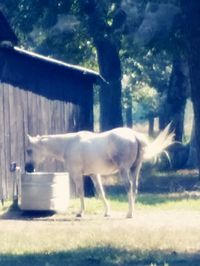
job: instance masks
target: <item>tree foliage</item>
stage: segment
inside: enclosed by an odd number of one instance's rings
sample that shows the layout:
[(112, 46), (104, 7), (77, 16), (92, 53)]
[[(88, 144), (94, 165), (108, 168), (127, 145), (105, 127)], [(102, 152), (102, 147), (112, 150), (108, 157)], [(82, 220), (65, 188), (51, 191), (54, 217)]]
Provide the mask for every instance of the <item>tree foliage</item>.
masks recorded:
[(76, 64), (80, 64), (92, 67), (93, 68), (97, 68), (94, 49), (90, 39), (86, 33), (84, 28), (76, 15), (76, 6), (72, 2), (76, 1), (67, 1), (61, 0), (62, 1), (42, 0), (44, 1), (23, 0), (17, 1), (9, 0), (1, 5), (21, 41), (21, 45), (28, 49), (36, 51), (45, 55), (50, 56)]
[[(6, 0), (1, 6), (11, 22), (24, 47), (74, 64), (81, 64), (99, 71), (108, 82), (100, 92), (101, 112), (101, 118), (104, 125), (102, 129), (121, 125), (121, 93), (123, 97), (124, 110), (129, 105), (133, 109), (133, 113), (143, 113), (141, 110), (146, 110), (140, 117), (156, 116), (160, 112), (166, 97), (172, 68), (173, 54), (180, 50), (183, 42), (180, 19), (181, 11), (176, 0), (161, 1), (145, 0), (140, 1), (120, 0), (55, 0), (18, 0)], [(128, 75), (131, 81), (128, 87), (121, 92), (121, 80), (124, 74)], [(137, 118), (133, 116), (133, 120)]]

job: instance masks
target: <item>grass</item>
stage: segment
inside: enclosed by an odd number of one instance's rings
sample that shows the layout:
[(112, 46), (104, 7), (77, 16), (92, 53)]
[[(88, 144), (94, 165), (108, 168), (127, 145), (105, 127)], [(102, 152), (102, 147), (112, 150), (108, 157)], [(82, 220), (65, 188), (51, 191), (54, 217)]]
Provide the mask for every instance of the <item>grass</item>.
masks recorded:
[[(200, 211), (200, 192), (183, 192), (181, 193), (177, 193), (155, 194), (150, 193), (138, 194), (136, 202), (136, 210), (150, 211), (169, 210), (187, 210)], [(116, 195), (111, 193), (108, 197), (109, 202), (112, 210), (116, 212), (127, 212), (127, 197), (125, 193), (120, 192)], [(90, 199), (85, 199), (86, 205), (86, 214), (96, 214), (103, 213), (103, 204), (99, 199), (95, 198)], [(71, 202), (69, 210), (71, 213), (75, 213), (79, 206), (79, 199), (75, 199)]]
[(86, 216), (82, 219), (76, 219), (75, 214), (79, 206), (79, 200), (76, 199), (72, 200), (67, 214), (63, 215), (59, 214), (44, 215), (38, 214), (23, 214), (10, 208), (10, 202), (6, 202), (5, 206), (0, 208), (0, 215), (2, 219), (0, 221), (0, 266), (9, 265), (40, 265), (48, 266), (57, 265), (85, 265), (90, 266), (94, 265), (111, 266), (133, 265), (144, 266), (165, 266), (180, 265), (184, 266), (189, 265), (195, 266), (200, 265), (200, 256), (198, 255), (200, 248), (200, 233), (199, 229), (200, 219), (200, 193), (197, 191), (186, 192), (185, 188), (192, 189), (197, 181), (197, 177), (196, 172), (192, 173), (188, 171), (179, 171), (181, 172), (159, 173), (149, 178), (148, 182), (145, 185), (145, 178), (142, 185), (150, 191), (154, 190), (156, 185), (158, 190), (165, 191), (171, 191), (170, 186), (176, 193), (146, 193), (138, 195), (134, 220), (125, 219), (125, 214), (127, 210), (127, 198), (122, 187), (117, 186), (114, 179), (108, 181), (107, 192), (112, 211), (112, 218), (103, 218), (103, 205), (101, 201), (94, 198), (90, 199), (86, 199)]
[(200, 258), (198, 254), (200, 247), (200, 234), (199, 230), (200, 218), (200, 196), (198, 192), (184, 193), (156, 194), (140, 194), (137, 199), (135, 219), (125, 219), (125, 213), (127, 209), (127, 203), (126, 196), (119, 190), (118, 195), (109, 193), (109, 199), (113, 213), (111, 218), (103, 218), (103, 207), (101, 201), (94, 199), (86, 199), (86, 204), (87, 210), (85, 218), (81, 219), (75, 219), (74, 214), (79, 206), (79, 200), (72, 200), (69, 210), (67, 215), (56, 214), (49, 216), (25, 216), (16, 211), (16, 216), (7, 216), (10, 205), (9, 201), (0, 211), (1, 216), (0, 225), (0, 265), (21, 265), (42, 265), (46, 266), (59, 265), (85, 265), (90, 266), (94, 265), (123, 266), (121, 265), (155, 266), (190, 265), (195, 266), (200, 265)]

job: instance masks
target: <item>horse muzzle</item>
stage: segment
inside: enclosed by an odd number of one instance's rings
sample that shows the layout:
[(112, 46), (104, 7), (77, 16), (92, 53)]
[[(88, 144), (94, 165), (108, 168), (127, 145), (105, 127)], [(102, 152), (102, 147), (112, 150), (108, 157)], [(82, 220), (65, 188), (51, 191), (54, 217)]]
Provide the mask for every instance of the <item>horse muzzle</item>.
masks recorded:
[(32, 161), (28, 162), (26, 162), (25, 165), (25, 172), (29, 172), (30, 173), (35, 171), (35, 163)]

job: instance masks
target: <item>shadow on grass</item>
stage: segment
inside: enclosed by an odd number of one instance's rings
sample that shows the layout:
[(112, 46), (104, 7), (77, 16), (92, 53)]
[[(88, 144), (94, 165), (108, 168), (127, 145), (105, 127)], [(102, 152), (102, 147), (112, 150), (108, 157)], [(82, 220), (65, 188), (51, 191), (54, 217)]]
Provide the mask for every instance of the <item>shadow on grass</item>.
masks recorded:
[(189, 192), (185, 191), (187, 192), (172, 193), (168, 194), (162, 193), (164, 194), (144, 194), (138, 195), (138, 200), (136, 200), (144, 205), (153, 205), (167, 203), (172, 203), (179, 202), (187, 200), (200, 200), (200, 193), (198, 192)]
[(0, 214), (0, 219), (4, 219), (19, 220), (25, 220), (36, 219), (40, 218), (44, 219), (51, 216), (55, 215), (55, 211), (24, 211), (20, 210), (20, 209), (17, 205), (13, 204), (1, 215)]
[[(138, 193), (137, 198), (137, 202), (142, 204), (144, 205), (148, 205), (152, 206), (154, 205), (168, 203), (180, 202), (184, 200), (193, 199), (199, 200), (200, 198), (200, 192), (190, 192), (184, 191), (186, 192), (168, 193), (164, 193), (160, 194), (154, 193), (144, 193), (142, 194)], [(121, 202), (127, 202), (127, 195), (123, 186), (110, 186), (106, 188), (107, 195), (110, 199), (111, 200), (115, 200)]]
[(185, 265), (200, 266), (200, 256), (196, 254), (178, 254), (175, 252), (170, 253), (154, 251), (147, 252), (135, 251), (129, 251), (121, 249), (113, 248), (109, 246), (100, 246), (102, 247), (82, 248), (70, 251), (62, 252), (51, 252), (44, 254), (43, 253), (18, 255), (0, 254), (0, 265), (3, 266), (22, 266), (26, 265), (39, 266), (41, 265), (46, 266), (54, 265), (81, 266), (85, 265), (90, 266), (130, 266), (152, 266), (150, 265), (159, 266), (170, 266), (174, 265), (179, 266), (187, 266)]

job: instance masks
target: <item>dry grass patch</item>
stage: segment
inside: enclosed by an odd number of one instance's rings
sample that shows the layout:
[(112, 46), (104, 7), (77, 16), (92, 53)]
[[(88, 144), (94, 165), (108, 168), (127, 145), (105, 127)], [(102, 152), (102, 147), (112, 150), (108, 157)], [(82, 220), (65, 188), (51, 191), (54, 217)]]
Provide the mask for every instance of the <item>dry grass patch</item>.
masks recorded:
[[(0, 220), (0, 233), (1, 237), (0, 254), (0, 265), (47, 265), (115, 265), (119, 266), (124, 265), (156, 266), (183, 265), (191, 265), (195, 266), (200, 265), (198, 254), (200, 250), (200, 232), (199, 228), (200, 220), (200, 200), (198, 195), (194, 196), (190, 196), (181, 194), (153, 195), (148, 194), (139, 196), (134, 219), (125, 219), (125, 212), (127, 208), (126, 197), (122, 195), (116, 201), (111, 195), (111, 204), (114, 210), (110, 218), (103, 218), (103, 207), (100, 201), (95, 199), (87, 199), (86, 204), (88, 211), (84, 219), (76, 219), (74, 214), (78, 204), (77, 200), (73, 201), (67, 215), (60, 215), (56, 214), (49, 216), (24, 216), (18, 213), (18, 216)], [(6, 208), (2, 211), (5, 215)], [(194, 207), (189, 208), (190, 204)]]

